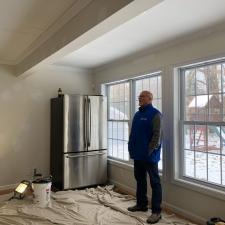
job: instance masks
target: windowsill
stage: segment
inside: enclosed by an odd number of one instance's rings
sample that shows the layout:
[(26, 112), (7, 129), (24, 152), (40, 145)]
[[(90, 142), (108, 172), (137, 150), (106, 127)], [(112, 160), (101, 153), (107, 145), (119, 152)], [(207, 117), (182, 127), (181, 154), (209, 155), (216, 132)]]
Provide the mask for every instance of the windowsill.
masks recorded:
[(110, 158), (107, 159), (109, 164), (114, 165), (121, 168), (129, 171), (133, 171), (133, 164), (128, 163), (130, 162), (125, 163), (127, 162), (123, 162)]
[(172, 181), (173, 184), (183, 187), (183, 188), (192, 190), (196, 192), (199, 192), (200, 194), (207, 195), (211, 197), (219, 199), (224, 201), (225, 197), (225, 192), (221, 190), (216, 189), (203, 185), (194, 183), (186, 180), (180, 179), (177, 178)]

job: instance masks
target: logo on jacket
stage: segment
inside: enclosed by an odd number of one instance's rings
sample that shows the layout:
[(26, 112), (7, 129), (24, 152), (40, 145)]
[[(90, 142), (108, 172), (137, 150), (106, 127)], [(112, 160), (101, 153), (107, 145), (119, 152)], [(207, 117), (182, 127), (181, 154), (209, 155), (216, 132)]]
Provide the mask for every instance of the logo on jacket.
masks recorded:
[(147, 118), (140, 118), (140, 120), (147, 120)]

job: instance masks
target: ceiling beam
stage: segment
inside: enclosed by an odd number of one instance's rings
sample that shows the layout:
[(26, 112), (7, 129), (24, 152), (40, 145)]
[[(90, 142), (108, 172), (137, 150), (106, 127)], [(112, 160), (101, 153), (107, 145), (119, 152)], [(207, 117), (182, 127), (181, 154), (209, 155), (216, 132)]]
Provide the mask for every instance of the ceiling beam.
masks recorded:
[(97, 0), (93, 0), (65, 25), (39, 47), (16, 65), (16, 76), (24, 75), (28, 75), (48, 64), (52, 64), (64, 56), (78, 49), (116, 27), (163, 1), (164, 0)]

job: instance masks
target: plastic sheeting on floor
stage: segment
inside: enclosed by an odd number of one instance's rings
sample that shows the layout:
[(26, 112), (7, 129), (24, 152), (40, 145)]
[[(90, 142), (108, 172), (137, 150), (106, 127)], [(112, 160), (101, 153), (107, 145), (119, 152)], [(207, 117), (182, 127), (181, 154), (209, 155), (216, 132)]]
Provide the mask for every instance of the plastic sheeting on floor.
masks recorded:
[[(113, 191), (113, 186), (107, 186), (105, 187), (89, 188), (84, 190), (66, 191), (62, 191), (51, 194), (51, 205), (45, 208), (42, 208), (32, 203), (32, 200), (18, 200), (4, 201), (4, 197), (7, 198), (10, 196), (4, 196), (0, 197), (0, 225), (48, 225), (52, 224), (69, 225), (140, 225), (147, 224), (145, 221), (152, 211), (144, 212), (138, 212), (132, 213), (127, 211), (127, 207), (135, 204), (135, 199), (131, 196), (127, 195), (123, 195)], [(163, 213), (162, 218), (158, 224), (181, 224), (185, 225), (192, 224), (187, 221), (179, 218), (173, 215), (168, 215)]]

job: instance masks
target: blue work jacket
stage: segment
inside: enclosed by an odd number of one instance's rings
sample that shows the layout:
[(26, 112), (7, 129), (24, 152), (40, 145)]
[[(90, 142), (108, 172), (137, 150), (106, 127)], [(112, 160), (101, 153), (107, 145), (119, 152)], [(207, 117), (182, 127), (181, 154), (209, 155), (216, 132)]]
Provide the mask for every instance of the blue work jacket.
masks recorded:
[(137, 160), (141, 160), (153, 163), (158, 163), (159, 159), (160, 161), (160, 157), (161, 143), (158, 148), (154, 149), (154, 150), (150, 155), (149, 152), (149, 144), (153, 135), (153, 128), (152, 121), (155, 115), (160, 112), (150, 104), (148, 104), (148, 105), (140, 107), (139, 106), (139, 111), (136, 112), (133, 119), (131, 131), (128, 144), (128, 148), (131, 159)]

